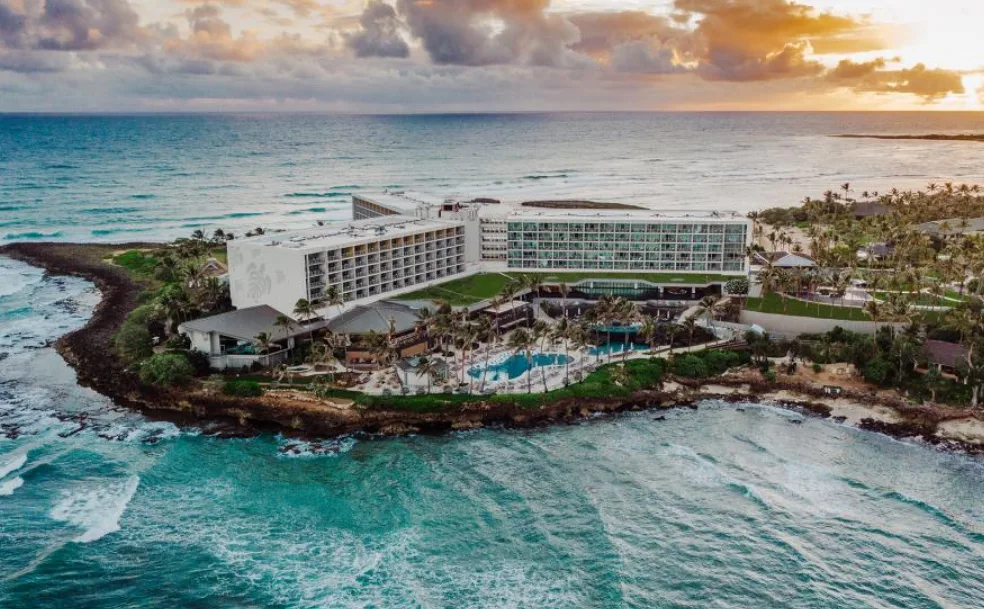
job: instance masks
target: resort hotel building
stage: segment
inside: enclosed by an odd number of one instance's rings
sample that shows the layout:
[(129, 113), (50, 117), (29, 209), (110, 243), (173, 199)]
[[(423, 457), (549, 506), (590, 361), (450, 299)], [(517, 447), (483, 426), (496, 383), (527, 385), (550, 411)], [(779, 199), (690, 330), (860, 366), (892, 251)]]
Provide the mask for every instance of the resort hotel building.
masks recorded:
[[(646, 276), (667, 276), (667, 284), (691, 284), (686, 277), (715, 275), (720, 281), (748, 274), (747, 247), (751, 237), (751, 220), (733, 212), (662, 211), (642, 209), (549, 208), (497, 202), (487, 199), (461, 201), (405, 192), (385, 192), (380, 194), (352, 196), (353, 222), (234, 240), (228, 243), (231, 297), (236, 308), (266, 305), (290, 315), (298, 299), (311, 300), (327, 318), (349, 308), (400, 295), (472, 274), (496, 272), (590, 273), (597, 281), (646, 283)], [(331, 286), (345, 305), (334, 307), (324, 299)], [(640, 274), (638, 281), (626, 276)]]

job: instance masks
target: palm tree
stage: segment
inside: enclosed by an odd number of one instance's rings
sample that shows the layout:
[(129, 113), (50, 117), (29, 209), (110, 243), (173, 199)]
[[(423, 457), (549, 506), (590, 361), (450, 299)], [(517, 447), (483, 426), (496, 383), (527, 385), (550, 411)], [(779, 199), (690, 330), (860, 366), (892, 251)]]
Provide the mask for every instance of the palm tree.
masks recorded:
[(336, 285), (330, 285), (327, 289), (324, 296), (325, 304), (330, 307), (334, 306), (338, 307), (339, 313), (340, 315), (343, 309), (344, 300)]
[(474, 341), (479, 338), (479, 331), (476, 325), (468, 323), (461, 323), (457, 330), (457, 338), (461, 344), (461, 358), (460, 383), (464, 384), (465, 375), (466, 369), (470, 368), (471, 364), (471, 359)]
[(720, 307), (720, 300), (717, 296), (709, 295), (703, 298), (699, 303), (697, 307), (696, 317), (701, 318), (706, 318), (712, 333), (714, 327), (713, 323), (716, 315)]
[(419, 374), (424, 375), (427, 379), (427, 393), (431, 394), (431, 384), (441, 369), (438, 358), (431, 356), (421, 356), (418, 361), (417, 369)]
[[(589, 334), (584, 325), (580, 324), (572, 324), (569, 332), (568, 343), (583, 354), (585, 354), (585, 350), (589, 345)], [(579, 372), (583, 369), (584, 363), (586, 358), (582, 355), (579, 361)]]
[(477, 339), (481, 342), (485, 342), (485, 354), (483, 370), (479, 389), (480, 393), (484, 392), (487, 375), (484, 371), (487, 371), (490, 358), (491, 350), (500, 338), (496, 326), (490, 317), (483, 315), (478, 320), (476, 327)]
[[(538, 345), (538, 349), (542, 354), (544, 350), (544, 343), (551, 335), (551, 328), (549, 324), (542, 320), (538, 320), (533, 324), (532, 331), (532, 335), (534, 342)], [(541, 366), (541, 377), (545, 393), (547, 392), (546, 373), (546, 366)], [(531, 368), (530, 374), (533, 373)]]
[(652, 317), (647, 316), (644, 320), (639, 332), (639, 336), (643, 338), (651, 350), (655, 350), (659, 339), (659, 326), (655, 322)]
[(217, 277), (207, 277), (204, 282), (201, 289), (201, 299), (203, 307), (209, 311), (215, 311), (222, 303), (228, 299), (228, 285), (219, 280)]
[(665, 333), (668, 339), (669, 343), (669, 348), (668, 353), (671, 354), (673, 353), (675, 337), (682, 331), (682, 328), (674, 323), (671, 323), (665, 326)]
[(261, 332), (254, 337), (253, 340), (254, 345), (260, 350), (261, 354), (268, 352), (277, 346), (277, 345), (269, 334), (265, 332)]
[(528, 371), (527, 375), (528, 393), (531, 393), (531, 381), (533, 372), (532, 357), (532, 350), (536, 343), (532, 334), (527, 330), (523, 328), (518, 328), (511, 333), (507, 340), (507, 346), (516, 354), (523, 353), (526, 359)]
[(288, 342), (290, 346), (290, 339), (289, 337), (292, 329), (295, 325), (294, 320), (285, 315), (279, 314), (274, 321), (274, 326), (283, 332), (285, 338)]
[[(302, 298), (296, 302), (292, 313), (299, 318), (303, 322), (307, 324), (312, 320), (318, 318), (319, 316), (313, 304), (306, 299)], [(313, 341), (313, 329), (310, 329), (310, 337)]]
[(567, 299), (570, 292), (570, 288), (568, 284), (564, 282), (560, 282), (557, 287), (562, 299), (562, 306), (563, 316), (566, 320), (567, 316)]
[(684, 320), (681, 325), (684, 330), (687, 331), (689, 338), (688, 347), (692, 347), (694, 340), (694, 335), (697, 327), (695, 317), (691, 316)]
[(193, 263), (186, 265), (183, 270), (183, 274), (186, 280), (188, 288), (197, 289), (205, 276), (204, 270), (201, 265), (193, 262)]
[(539, 297), (539, 292), (543, 284), (542, 278), (537, 274), (530, 274), (525, 276), (524, 277), (525, 287), (530, 290), (531, 293), (534, 300)]
[(424, 306), (416, 311), (416, 324), (418, 331), (422, 331), (429, 347), (430, 337), (429, 329), (434, 320), (434, 312), (428, 307)]
[(573, 326), (569, 321), (565, 315), (554, 326), (551, 338), (551, 342), (559, 342), (563, 344), (565, 356), (565, 386), (569, 385), (569, 367), (570, 361), (569, 350), (570, 342), (569, 340)]
[(328, 341), (317, 341), (311, 345), (306, 362), (314, 366), (335, 364), (340, 362), (335, 356), (333, 347)]
[(625, 331), (623, 337), (623, 349), (622, 354), (623, 364), (626, 359), (630, 350), (630, 327), (639, 319), (640, 315), (637, 305), (631, 301), (623, 299), (618, 304), (616, 311), (617, 316)]

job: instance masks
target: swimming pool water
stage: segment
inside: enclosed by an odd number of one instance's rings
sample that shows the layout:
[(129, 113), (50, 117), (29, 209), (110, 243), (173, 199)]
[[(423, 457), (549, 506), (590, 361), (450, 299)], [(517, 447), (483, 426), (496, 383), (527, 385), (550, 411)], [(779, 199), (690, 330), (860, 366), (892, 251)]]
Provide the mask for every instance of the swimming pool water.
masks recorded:
[[(467, 372), (472, 378), (479, 379), (485, 374), (488, 381), (512, 380), (521, 376), (531, 368), (530, 363), (523, 354), (513, 354), (503, 361), (498, 363), (490, 363), (487, 368), (483, 365), (474, 366)], [(533, 354), (532, 359), (532, 368), (547, 366), (564, 365), (573, 361), (571, 357), (561, 354), (546, 353), (544, 354)]]
[[(588, 354), (591, 356), (598, 356), (605, 355), (620, 354), (624, 351), (626, 347), (624, 343), (609, 343), (609, 344), (597, 347), (593, 347), (588, 350)], [(630, 343), (630, 348), (634, 351), (645, 351), (650, 348), (646, 345)]]

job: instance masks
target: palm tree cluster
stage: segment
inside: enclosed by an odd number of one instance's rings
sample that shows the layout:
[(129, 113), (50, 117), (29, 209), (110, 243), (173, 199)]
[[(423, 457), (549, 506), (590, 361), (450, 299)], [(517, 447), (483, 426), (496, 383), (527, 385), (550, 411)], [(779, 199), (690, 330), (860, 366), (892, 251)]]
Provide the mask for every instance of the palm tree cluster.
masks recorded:
[[(781, 226), (766, 226), (760, 222), (775, 217), (774, 209), (751, 214), (757, 242), (769, 244), (773, 250), (783, 248), (809, 255), (816, 263), (815, 269), (777, 269), (768, 258), (759, 276), (763, 294), (778, 293), (785, 303), (787, 296), (815, 293), (820, 285), (835, 298), (842, 298), (855, 279), (864, 282), (877, 299), (866, 304), (866, 310), (875, 320), (904, 321), (911, 316), (911, 306), (927, 302), (927, 296), (936, 296), (938, 303), (947, 304), (945, 297), (949, 291), (957, 292), (959, 301), (970, 287), (977, 297), (984, 293), (984, 282), (976, 281), (984, 272), (984, 236), (961, 232), (971, 218), (984, 217), (984, 198), (979, 187), (930, 184), (926, 191), (892, 191), (888, 194), (862, 193), (863, 201), (873, 200), (884, 206), (887, 213), (856, 219), (852, 210), (859, 201), (850, 196), (850, 184), (842, 186), (844, 195), (828, 191), (822, 201), (807, 199), (799, 210), (806, 218), (805, 236), (808, 240), (808, 252)], [(945, 219), (938, 234), (921, 230), (920, 223)], [(885, 255), (875, 256), (873, 244), (881, 244)]]
[[(893, 322), (893, 326), (883, 331), (881, 358), (890, 362), (899, 383), (913, 368), (927, 335), (957, 336), (968, 352), (958, 376), (972, 388), (972, 403), (977, 404), (984, 385), (984, 358), (978, 357), (984, 346), (984, 280), (984, 236), (970, 230), (970, 220), (984, 217), (984, 193), (979, 185), (929, 184), (925, 190), (864, 193), (855, 199), (849, 184), (842, 185), (841, 192), (826, 192), (822, 200), (807, 199), (797, 212), (796, 222), (806, 222), (805, 233), (816, 268), (799, 270), (776, 269), (767, 263), (760, 274), (763, 293), (778, 292), (784, 301), (791, 295), (815, 294), (820, 285), (835, 298), (842, 298), (855, 279), (862, 283), (870, 296), (862, 307), (873, 321)], [(793, 241), (785, 227), (791, 210), (778, 209), (751, 214), (758, 241), (781, 247), (789, 246)], [(853, 212), (860, 203), (879, 203), (885, 213), (857, 218)], [(880, 256), (873, 255), (873, 244), (884, 244)], [(938, 230), (928, 230), (921, 224), (935, 221)], [(936, 315), (926, 314), (926, 308), (936, 308)], [(762, 222), (779, 224), (766, 227)]]

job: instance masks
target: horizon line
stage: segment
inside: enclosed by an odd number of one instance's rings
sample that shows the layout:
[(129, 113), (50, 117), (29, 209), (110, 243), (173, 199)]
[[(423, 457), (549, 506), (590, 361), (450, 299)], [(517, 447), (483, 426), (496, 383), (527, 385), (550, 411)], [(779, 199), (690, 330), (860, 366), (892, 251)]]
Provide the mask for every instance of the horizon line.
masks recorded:
[(18, 111), (0, 111), (0, 117), (87, 116), (168, 116), (235, 115), (285, 115), (364, 117), (422, 116), (466, 116), (549, 115), (632, 114), (821, 114), (984, 114), (984, 110), (964, 109), (886, 110), (783, 110), (753, 109), (733, 110), (695, 109), (691, 110), (673, 109), (647, 110), (485, 110), (463, 111), (349, 112), (333, 110), (237, 110), (233, 109), (213, 110), (204, 109), (188, 110), (157, 110)]

